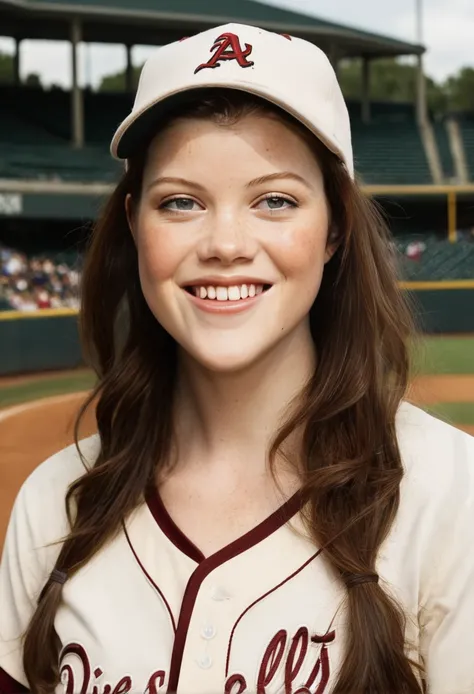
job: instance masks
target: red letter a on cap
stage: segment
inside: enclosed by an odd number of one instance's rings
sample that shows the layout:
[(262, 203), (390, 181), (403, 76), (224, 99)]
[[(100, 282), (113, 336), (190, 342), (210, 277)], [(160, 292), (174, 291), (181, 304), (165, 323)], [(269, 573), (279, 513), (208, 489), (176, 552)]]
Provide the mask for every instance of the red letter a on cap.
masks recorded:
[(208, 62), (198, 66), (194, 72), (194, 74), (205, 68), (214, 68), (219, 67), (221, 61), (230, 60), (236, 60), (240, 66), (244, 68), (253, 66), (255, 62), (246, 60), (252, 51), (252, 45), (245, 43), (245, 50), (242, 50), (238, 36), (232, 33), (224, 33), (217, 38), (210, 51), (216, 51)]

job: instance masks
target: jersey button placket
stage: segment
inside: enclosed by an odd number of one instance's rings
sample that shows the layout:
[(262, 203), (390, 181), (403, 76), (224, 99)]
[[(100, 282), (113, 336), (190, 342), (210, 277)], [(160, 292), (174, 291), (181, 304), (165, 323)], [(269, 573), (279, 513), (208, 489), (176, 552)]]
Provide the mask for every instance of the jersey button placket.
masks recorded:
[(198, 667), (202, 669), (206, 670), (212, 667), (213, 661), (211, 656), (208, 651), (209, 651), (209, 642), (216, 636), (217, 632), (216, 628), (210, 622), (205, 622), (201, 630), (200, 635), (203, 640), (205, 645), (204, 649), (204, 653), (197, 660)]
[(216, 637), (217, 632), (216, 628), (211, 624), (210, 625), (209, 623), (204, 625), (201, 631), (201, 637), (207, 641), (211, 640)]
[(213, 585), (210, 589), (210, 596), (213, 601), (220, 602), (226, 601), (231, 599), (231, 595), (224, 587), (220, 586)]
[(205, 653), (197, 660), (197, 663), (200, 669), (206, 670), (212, 667), (213, 662), (211, 657), (209, 654)]
[[(213, 664), (213, 660), (209, 652), (210, 642), (217, 636), (217, 630), (215, 626), (207, 620), (202, 626), (200, 634), (205, 643), (204, 652), (196, 661), (197, 664), (200, 669), (207, 670), (211, 668)], [(213, 601), (218, 602), (228, 601), (232, 596), (223, 587), (214, 585), (210, 589), (210, 596)]]
[[(213, 643), (219, 631), (219, 615), (222, 609), (222, 604), (232, 599), (230, 592), (224, 586), (217, 584), (212, 584), (205, 589), (206, 596), (203, 595), (202, 610), (200, 617), (200, 624), (194, 632), (195, 655), (194, 658), (195, 667), (203, 673), (199, 677), (196, 671), (196, 681), (212, 681), (208, 679), (211, 675), (204, 675), (204, 671), (211, 671), (215, 663), (214, 645)], [(196, 613), (194, 618), (199, 619)]]

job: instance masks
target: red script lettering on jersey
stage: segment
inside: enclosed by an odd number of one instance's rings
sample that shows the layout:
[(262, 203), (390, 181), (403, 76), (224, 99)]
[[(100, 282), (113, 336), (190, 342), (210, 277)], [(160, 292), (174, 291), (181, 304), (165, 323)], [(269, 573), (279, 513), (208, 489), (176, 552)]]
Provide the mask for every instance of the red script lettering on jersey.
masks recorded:
[[(335, 631), (310, 637), (307, 627), (300, 627), (292, 638), (288, 638), (287, 630), (282, 629), (272, 638), (265, 651), (257, 674), (256, 694), (266, 694), (277, 685), (281, 688), (281, 683), (277, 681), (277, 675), (283, 666), (284, 694), (325, 694), (330, 676), (330, 663), (327, 645), (335, 641)], [(83, 646), (72, 642), (64, 648), (60, 657), (60, 675), (65, 694), (128, 694), (139, 690), (130, 675), (125, 675), (115, 684), (99, 682), (103, 675), (103, 671), (99, 666), (92, 671), (90, 660)], [(249, 687), (243, 674), (235, 673), (226, 678), (225, 694), (249, 694), (256, 691), (254, 686)], [(150, 675), (143, 694), (159, 694), (160, 689), (165, 683), (167, 673), (163, 670), (159, 670)], [(308, 677), (304, 680), (301, 673), (304, 663), (315, 654), (310, 644), (317, 644), (321, 646), (317, 653), (317, 658)], [(68, 656), (74, 656), (80, 663), (79, 667), (64, 662)]]
[[(275, 684), (275, 676), (284, 662), (284, 694), (324, 694), (328, 685), (330, 674), (330, 663), (327, 645), (335, 640), (335, 631), (328, 632), (324, 635), (315, 635), (310, 638), (307, 627), (301, 627), (289, 641), (287, 631), (282, 629), (273, 637), (266, 649), (258, 673), (256, 694), (267, 694), (271, 683)], [(256, 690), (248, 687), (245, 677), (240, 674), (233, 674), (226, 680), (225, 694), (245, 694)], [(317, 659), (305, 684), (301, 686), (301, 677), (300, 672), (308, 654), (310, 643), (321, 644)], [(298, 680), (300, 684), (296, 684)]]
[[(90, 691), (93, 694), (128, 694), (129, 692), (138, 691), (129, 675), (124, 676), (114, 685), (97, 682), (104, 673), (98, 666), (92, 673), (90, 661), (84, 648), (78, 644), (72, 643), (65, 647), (61, 653), (60, 660), (60, 664), (64, 661), (67, 656), (73, 655), (77, 657), (81, 664), (81, 668), (82, 681), (76, 681), (77, 675), (70, 664), (62, 664), (60, 670), (61, 681), (65, 688), (65, 694), (88, 694)], [(166, 678), (166, 674), (164, 670), (160, 670), (153, 673), (150, 677), (145, 689), (145, 694), (158, 694), (159, 690), (164, 684)], [(93, 674), (96, 683), (91, 682), (91, 675)]]
[(247, 68), (253, 66), (255, 62), (246, 60), (252, 52), (252, 45), (245, 43), (245, 50), (241, 47), (239, 37), (231, 32), (227, 32), (220, 35), (214, 43), (211, 49), (214, 53), (210, 59), (205, 63), (200, 64), (195, 70), (194, 74), (205, 68), (219, 68), (222, 61), (236, 60), (240, 67)]

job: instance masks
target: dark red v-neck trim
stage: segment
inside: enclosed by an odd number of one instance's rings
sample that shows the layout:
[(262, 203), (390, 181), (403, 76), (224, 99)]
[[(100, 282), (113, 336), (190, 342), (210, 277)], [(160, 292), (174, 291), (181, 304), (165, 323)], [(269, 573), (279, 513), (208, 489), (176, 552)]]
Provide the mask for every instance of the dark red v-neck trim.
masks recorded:
[(167, 510), (156, 488), (151, 488), (146, 495), (146, 502), (150, 511), (158, 525), (171, 542), (182, 552), (199, 564), (218, 557), (218, 561), (214, 568), (254, 546), (273, 533), (286, 523), (303, 507), (303, 495), (299, 490), (268, 517), (245, 534), (213, 554), (206, 558), (202, 552), (181, 530), (176, 524)]
[(26, 687), (15, 680), (4, 670), (0, 667), (0, 694), (22, 694), (30, 691)]
[(199, 564), (205, 560), (205, 556), (197, 547), (179, 528), (169, 514), (156, 488), (152, 488), (147, 492), (146, 501), (149, 509), (158, 525), (171, 542), (182, 552)]
[(167, 693), (172, 694), (177, 691), (185, 643), (195, 603), (202, 583), (208, 575), (218, 567), (261, 542), (287, 523), (303, 506), (305, 499), (301, 491), (297, 492), (265, 520), (239, 538), (207, 558), (202, 553), (184, 534), (175, 523), (167, 511), (156, 489), (152, 489), (146, 496), (146, 501), (150, 510), (158, 525), (172, 543), (198, 564), (187, 584), (180, 611), (171, 660)]

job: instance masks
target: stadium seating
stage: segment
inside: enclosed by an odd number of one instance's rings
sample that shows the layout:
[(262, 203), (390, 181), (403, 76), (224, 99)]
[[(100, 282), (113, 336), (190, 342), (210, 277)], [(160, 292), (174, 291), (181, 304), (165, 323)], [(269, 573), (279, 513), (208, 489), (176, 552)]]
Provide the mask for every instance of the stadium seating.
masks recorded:
[(66, 100), (61, 98), (67, 94), (58, 88), (47, 92), (39, 88), (22, 87), (18, 88), (3, 84), (0, 91), (0, 123), (8, 122), (8, 130), (2, 129), (0, 133), (0, 141), (33, 144), (40, 142), (60, 142), (69, 139), (69, 123), (70, 119)]
[(449, 182), (455, 178), (455, 169), (445, 122), (442, 120), (435, 120), (433, 123), (433, 129), (439, 153), (441, 165), (445, 180)]
[[(87, 145), (79, 151), (70, 145), (70, 101), (68, 92), (58, 89), (44, 90), (37, 88), (2, 86), (0, 90), (0, 177), (7, 178), (74, 181), (79, 182), (106, 182), (116, 180), (120, 165), (112, 160), (108, 152), (108, 141), (118, 120), (127, 112), (128, 106), (124, 95), (117, 95), (121, 98), (114, 100), (114, 96), (85, 94), (85, 116)], [(104, 108), (104, 101), (110, 108)]]
[[(395, 244), (399, 252), (399, 263), (402, 281), (439, 281), (472, 279), (474, 275), (474, 242), (461, 240), (454, 244), (436, 234), (412, 234), (394, 238)], [(413, 241), (421, 241), (426, 245), (418, 259), (411, 259), (406, 254), (407, 248)]]
[[(55, 141), (71, 141), (70, 93), (56, 87), (46, 91), (36, 87), (18, 87), (3, 85), (0, 89), (0, 121), (3, 122), (3, 118), (9, 118), (9, 127), (16, 142), (38, 143), (38, 136)], [(131, 108), (132, 96), (124, 93), (96, 93), (85, 89), (84, 98), (85, 139), (87, 143), (106, 145), (115, 129)], [(11, 142), (10, 131), (2, 131), (0, 135), (0, 139)]]
[(84, 104), (86, 131), (86, 146), (80, 150), (74, 149), (70, 144), (70, 94), (60, 89), (45, 90), (33, 87), (16, 87), (5, 85), (0, 88), (0, 177), (9, 178), (48, 180), (61, 180), (81, 182), (106, 182), (116, 180), (119, 166), (108, 154), (108, 141), (117, 124), (130, 109), (130, 98), (123, 94), (114, 95), (85, 93)]
[(44, 128), (33, 121), (25, 118), (18, 107), (16, 109), (13, 104), (3, 100), (3, 94), (0, 98), (1, 107), (0, 110), (0, 140), (2, 144), (2, 149), (5, 142), (9, 143), (28, 144), (39, 142), (49, 142), (54, 143), (60, 141), (60, 139), (48, 133)]
[(360, 105), (356, 102), (348, 102), (352, 125), (356, 168), (365, 184), (420, 184), (433, 182), (418, 127), (416, 123), (414, 109), (411, 104), (397, 103), (372, 103), (371, 108), (371, 122), (366, 124), (362, 122)]
[(354, 147), (356, 167), (364, 183), (371, 184), (417, 184), (432, 183), (432, 179), (417, 127), (414, 123), (393, 124), (377, 123), (366, 125), (354, 121), (353, 125)]
[(125, 93), (98, 93), (87, 91), (84, 96), (85, 128), (85, 136), (87, 143), (94, 144), (108, 145), (112, 134), (120, 123), (131, 110), (133, 103), (133, 99), (132, 95)]
[[(69, 144), (71, 137), (70, 114), (70, 94), (58, 88), (46, 90), (36, 87), (19, 87), (4, 85), (0, 87), (0, 177), (37, 178), (41, 179), (56, 178), (81, 181), (113, 181), (117, 168), (107, 154), (109, 140), (117, 125), (130, 110), (133, 96), (125, 93), (96, 93), (86, 89), (84, 97), (85, 134), (86, 146), (83, 151), (74, 150)], [(363, 124), (360, 115), (360, 104), (354, 103), (348, 105), (352, 116), (356, 165), (365, 183), (390, 183), (411, 184), (432, 182), (431, 176), (411, 104), (372, 103), (372, 123)]]
[(82, 182), (112, 182), (117, 180), (120, 165), (111, 158), (106, 148), (88, 146), (80, 150), (76, 150), (67, 144), (39, 144), (34, 146), (12, 145), (2, 143), (0, 157), (0, 177), (7, 178), (47, 180), (60, 180)]
[(467, 163), (471, 180), (474, 181), (474, 114), (467, 114), (459, 118), (459, 122), (464, 144)]
[[(73, 181), (114, 180), (117, 169), (107, 153), (109, 140), (118, 124), (131, 109), (132, 95), (125, 93), (98, 93), (88, 90), (84, 92), (85, 137), (86, 147), (81, 152), (71, 148), (70, 93), (58, 88), (46, 90), (36, 87), (1, 85), (0, 90), (0, 177), (37, 178), (41, 179), (58, 178)], [(378, 102), (371, 104), (371, 122), (367, 124), (362, 122), (360, 102), (348, 102), (353, 130), (356, 167), (364, 183), (371, 184), (420, 184), (433, 182), (417, 124), (413, 104)], [(435, 120), (433, 126), (445, 180), (450, 181), (454, 176), (454, 166), (445, 124), (442, 120)], [(471, 180), (474, 180), (474, 114), (459, 118)]]

